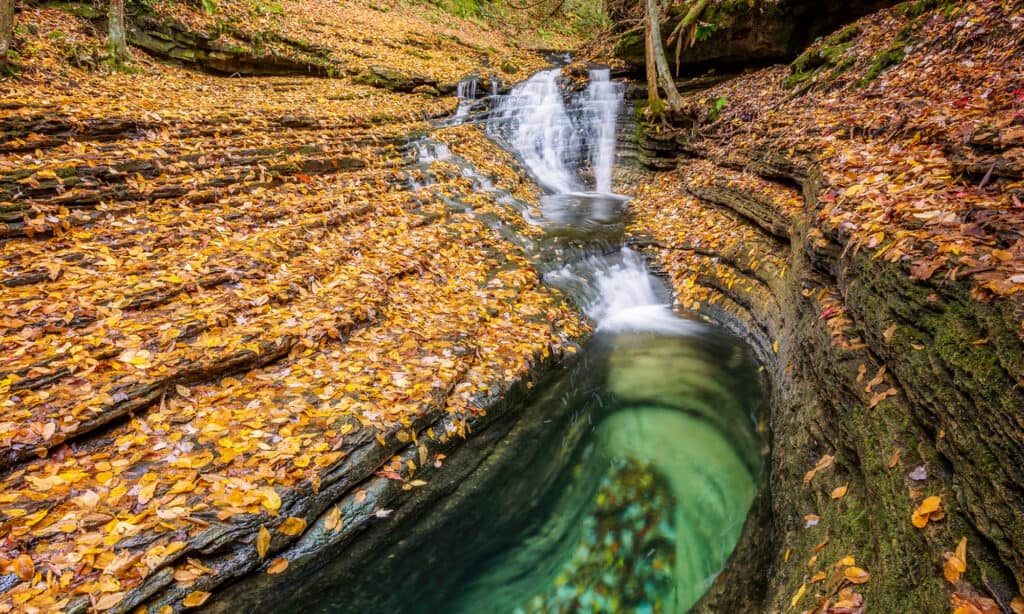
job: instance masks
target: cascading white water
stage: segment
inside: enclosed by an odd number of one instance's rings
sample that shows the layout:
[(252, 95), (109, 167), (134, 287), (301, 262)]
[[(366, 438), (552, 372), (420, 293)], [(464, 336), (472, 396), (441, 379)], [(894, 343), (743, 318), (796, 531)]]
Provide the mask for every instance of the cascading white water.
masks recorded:
[(699, 324), (680, 318), (672, 312), (665, 291), (659, 296), (656, 280), (648, 270), (639, 255), (631, 249), (623, 248), (619, 262), (611, 262), (606, 258), (591, 257), (579, 262), (567, 265), (546, 275), (544, 280), (574, 296), (585, 308), (589, 317), (598, 324), (598, 331), (613, 333), (634, 332), (648, 332), (666, 335), (689, 335), (701, 329)]
[(488, 124), (489, 132), (495, 127), (509, 138), (512, 147), (543, 186), (556, 193), (581, 192), (583, 188), (574, 171), (573, 158), (577, 156), (580, 146), (575, 127), (569, 116), (557, 81), (560, 70), (549, 70), (537, 73), (524, 82), (513, 88), (512, 92), (499, 103)]
[(610, 81), (610, 69), (595, 69), (590, 72), (591, 81), (588, 88), (589, 98), (588, 111), (593, 117), (591, 124), (596, 132), (596, 137), (591, 149), (591, 165), (595, 178), (595, 191), (604, 194), (612, 193), (612, 178), (611, 173), (614, 162), (616, 142), (617, 116), (623, 95), (621, 85)]
[(459, 124), (463, 122), (476, 102), (476, 93), (478, 80), (476, 76), (472, 76), (461, 80), (457, 85), (456, 95), (459, 102), (456, 111), (455, 115), (451, 118), (450, 123), (455, 124)]
[(590, 192), (577, 175), (578, 168), (589, 164), (595, 179), (594, 192), (611, 195), (611, 174), (614, 161), (616, 120), (623, 96), (623, 86), (611, 81), (609, 69), (590, 70), (590, 83), (583, 92), (568, 95), (559, 85), (560, 69), (541, 71), (512, 89), (511, 93), (498, 102), (488, 122), (488, 134), (504, 140), (519, 154), (528, 168), (542, 185), (555, 194), (576, 194)]

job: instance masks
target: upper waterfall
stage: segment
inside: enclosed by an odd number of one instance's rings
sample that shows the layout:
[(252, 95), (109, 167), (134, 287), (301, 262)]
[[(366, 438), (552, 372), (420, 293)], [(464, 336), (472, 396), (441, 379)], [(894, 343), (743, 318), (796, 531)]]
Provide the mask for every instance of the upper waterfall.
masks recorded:
[[(598, 193), (611, 195), (612, 175), (615, 149), (616, 121), (623, 97), (623, 86), (610, 80), (610, 70), (606, 68), (590, 69), (588, 86), (576, 94), (560, 86), (560, 68), (542, 71), (514, 87), (509, 95), (501, 98), (492, 112), (487, 125), (488, 134), (505, 142), (519, 155), (541, 185), (554, 194)], [(577, 169), (587, 168), (593, 173), (593, 181), (584, 183)]]

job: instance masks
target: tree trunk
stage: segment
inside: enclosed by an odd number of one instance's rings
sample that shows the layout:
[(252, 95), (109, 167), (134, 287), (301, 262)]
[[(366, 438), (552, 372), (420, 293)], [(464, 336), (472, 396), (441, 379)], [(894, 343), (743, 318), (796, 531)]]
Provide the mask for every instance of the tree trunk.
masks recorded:
[(110, 0), (108, 16), (108, 44), (117, 64), (123, 63), (127, 58), (127, 54), (125, 37), (124, 12), (124, 0)]
[(657, 76), (657, 80), (665, 92), (667, 107), (670, 112), (678, 110), (682, 105), (682, 98), (675, 86), (661, 40), (660, 25), (660, 16), (656, 0), (646, 0), (647, 8), (647, 28), (648, 62), (647, 73), (649, 82), (651, 73), (650, 62), (650, 56), (653, 55)]
[(652, 29), (650, 25), (650, 20), (645, 20), (645, 65), (649, 107), (652, 113), (659, 116), (662, 114), (662, 108), (663, 104), (658, 90), (657, 75), (654, 58), (654, 51), (652, 33)]
[(8, 61), (8, 51), (12, 42), (13, 26), (14, 0), (0, 0), (0, 71), (6, 69)]

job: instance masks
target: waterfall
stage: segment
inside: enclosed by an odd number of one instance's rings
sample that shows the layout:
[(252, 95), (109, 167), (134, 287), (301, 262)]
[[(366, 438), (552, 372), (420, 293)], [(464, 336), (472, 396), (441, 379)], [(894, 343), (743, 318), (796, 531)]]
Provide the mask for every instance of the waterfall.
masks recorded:
[[(554, 194), (575, 194), (591, 192), (611, 195), (611, 174), (614, 161), (616, 120), (623, 96), (623, 86), (611, 81), (608, 68), (598, 68), (590, 70), (590, 84), (581, 92), (575, 93), (564, 90), (559, 83), (560, 69), (541, 71), (512, 89), (511, 93), (500, 100), (492, 112), (487, 126), (488, 134), (508, 144), (520, 157), (541, 185)], [(588, 165), (594, 174), (594, 188), (587, 189), (576, 170)]]
[(476, 102), (476, 93), (478, 81), (477, 77), (474, 75), (461, 80), (457, 85), (456, 95), (459, 102), (455, 114), (449, 121), (450, 124), (455, 125), (462, 123), (466, 118)]
[(679, 318), (673, 313), (669, 301), (669, 290), (660, 284), (648, 270), (639, 255), (630, 249), (624, 247), (616, 260), (593, 256), (564, 266), (545, 275), (545, 281), (565, 291), (584, 307), (588, 316), (598, 325), (597, 330), (610, 333), (647, 332), (673, 336), (693, 334), (701, 329), (700, 324)]
[(592, 116), (590, 124), (596, 132), (590, 160), (595, 178), (595, 191), (604, 194), (611, 194), (611, 173), (615, 156), (617, 117), (623, 94), (621, 86), (611, 81), (609, 69), (595, 69), (590, 72), (591, 81), (587, 91), (589, 95), (588, 111)]

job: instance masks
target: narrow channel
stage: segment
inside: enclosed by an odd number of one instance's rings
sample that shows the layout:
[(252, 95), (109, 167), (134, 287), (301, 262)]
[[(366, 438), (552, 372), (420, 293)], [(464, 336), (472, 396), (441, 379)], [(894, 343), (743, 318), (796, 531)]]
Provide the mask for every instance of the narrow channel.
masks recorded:
[(671, 309), (671, 291), (623, 241), (629, 200), (612, 192), (617, 123), (623, 112), (623, 89), (600, 67), (591, 69), (585, 88), (567, 92), (556, 69), (542, 71), (501, 97), (495, 92), (478, 99), (475, 81), (460, 86), (461, 105), (447, 124), (481, 120), (489, 137), (516, 155), (544, 191), (539, 214), (497, 189), (469, 163), (456, 157), (441, 143), (426, 137), (416, 145), (424, 169), (437, 158), (455, 162), (478, 191), (486, 191), (546, 231), (542, 240), (520, 237), (496, 220), (492, 227), (523, 247), (544, 274), (544, 281), (566, 292), (596, 324), (596, 332), (574, 364), (549, 375), (522, 406), (471, 440), (458, 454), (479, 455), (465, 475), (452, 483), (426, 514), (387, 529), (396, 535), (388, 549), (358, 554), (364, 564), (328, 563), (289, 597), (292, 606), (311, 612), (686, 612), (707, 590), (735, 547), (762, 476), (764, 438), (756, 431), (764, 398), (746, 346), (723, 331), (677, 316)]

